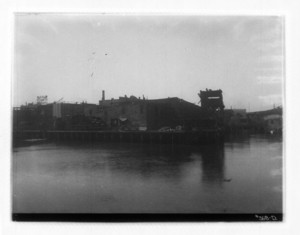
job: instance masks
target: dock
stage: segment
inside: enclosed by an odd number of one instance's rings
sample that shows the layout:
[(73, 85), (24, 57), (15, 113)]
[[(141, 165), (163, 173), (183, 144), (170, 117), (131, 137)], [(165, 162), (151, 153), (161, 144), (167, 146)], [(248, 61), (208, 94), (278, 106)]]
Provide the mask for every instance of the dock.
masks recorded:
[(200, 131), (180, 132), (173, 131), (171, 132), (149, 131), (94, 131), (90, 130), (86, 131), (78, 130), (49, 130), (45, 131), (37, 130), (24, 130), (20, 131), (13, 131), (13, 140), (17, 141), (29, 139), (46, 139), (49, 141), (67, 141), (96, 142), (117, 142), (140, 143), (148, 143), (171, 144), (214, 144), (222, 142), (222, 134), (217, 130), (204, 130)]

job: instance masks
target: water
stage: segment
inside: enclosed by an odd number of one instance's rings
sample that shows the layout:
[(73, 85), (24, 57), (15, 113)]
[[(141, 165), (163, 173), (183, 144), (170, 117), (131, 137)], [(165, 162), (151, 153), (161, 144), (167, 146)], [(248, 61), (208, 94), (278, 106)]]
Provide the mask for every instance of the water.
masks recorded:
[(260, 137), (250, 137), (242, 139), (225, 142), (224, 146), (185, 146), (130, 144), (103, 143), (91, 144), (50, 143), (34, 146), (13, 148), (13, 213), (20, 213), (278, 213), (282, 212), (282, 141)]

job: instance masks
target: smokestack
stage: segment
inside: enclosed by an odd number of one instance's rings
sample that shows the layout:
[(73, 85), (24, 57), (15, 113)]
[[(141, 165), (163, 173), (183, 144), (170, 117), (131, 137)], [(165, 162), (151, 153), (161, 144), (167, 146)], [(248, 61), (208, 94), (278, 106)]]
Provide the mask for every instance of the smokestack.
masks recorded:
[(102, 101), (106, 100), (105, 99), (105, 90), (102, 90)]

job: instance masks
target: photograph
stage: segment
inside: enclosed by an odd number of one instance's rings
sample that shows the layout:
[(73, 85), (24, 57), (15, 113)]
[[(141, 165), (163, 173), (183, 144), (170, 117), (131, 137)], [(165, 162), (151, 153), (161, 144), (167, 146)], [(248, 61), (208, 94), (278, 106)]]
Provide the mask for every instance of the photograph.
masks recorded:
[(13, 18), (13, 40), (11, 126), (11, 217), (13, 221), (131, 222), (249, 222), (282, 222), (284, 217), (285, 111), (285, 17), (281, 15), (239, 15), (120, 13), (63, 13), (15, 12)]

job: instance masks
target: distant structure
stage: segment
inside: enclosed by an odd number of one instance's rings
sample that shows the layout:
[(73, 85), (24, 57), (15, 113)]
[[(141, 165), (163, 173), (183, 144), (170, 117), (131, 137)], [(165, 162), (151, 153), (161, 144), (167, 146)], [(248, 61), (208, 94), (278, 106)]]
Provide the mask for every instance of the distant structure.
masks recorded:
[(246, 131), (248, 129), (249, 125), (248, 117), (247, 116), (246, 109), (225, 109), (224, 112), (224, 127), (227, 132), (233, 133), (237, 133), (242, 131)]
[(282, 115), (278, 114), (272, 114), (265, 116), (264, 119), (266, 127), (266, 131), (271, 133), (271, 134), (275, 133), (279, 133), (282, 132), (283, 125), (282, 124)]
[(222, 91), (221, 89), (217, 90), (206, 89), (205, 91), (200, 91), (200, 93), (198, 93), (199, 98), (200, 96), (201, 106), (202, 108), (208, 110), (215, 111), (220, 110), (224, 110), (225, 106), (224, 107)]
[(37, 96), (37, 104), (40, 105), (46, 105), (47, 103), (47, 101), (48, 97), (46, 96)]
[(255, 112), (251, 112), (247, 113), (247, 116), (249, 120), (249, 129), (253, 131), (272, 133), (274, 132), (281, 133), (282, 133), (283, 125), (283, 120), (282, 115), (283, 117), (283, 111), (282, 107), (275, 107), (275, 108), (268, 110)]

